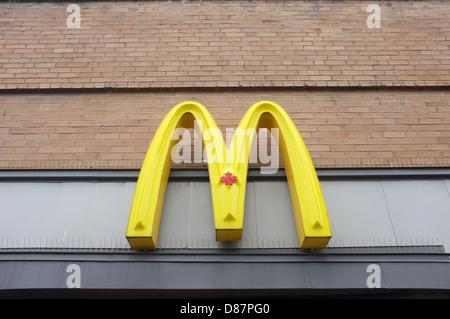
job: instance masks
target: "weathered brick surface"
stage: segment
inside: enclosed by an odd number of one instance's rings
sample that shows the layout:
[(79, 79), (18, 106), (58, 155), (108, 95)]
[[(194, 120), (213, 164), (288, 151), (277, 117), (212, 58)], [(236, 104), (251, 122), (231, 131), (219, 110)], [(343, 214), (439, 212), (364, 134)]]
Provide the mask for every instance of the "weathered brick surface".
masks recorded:
[[(161, 87), (179, 88), (188, 87), (228, 87), (383, 86), (448, 86), (450, 79), (450, 7), (446, 1), (359, 1), (354, 0), (332, 1), (286, 1), (102, 1), (81, 3), (81, 29), (68, 29), (66, 23), (68, 2), (17, 3), (13, 2), (0, 2), (0, 89), (45, 88)], [(381, 6), (381, 29), (369, 29), (366, 24), (368, 4), (377, 3)]]
[[(81, 29), (68, 29), (66, 23), (68, 2), (0, 2), (0, 168), (139, 168), (152, 137), (164, 114), (178, 102), (194, 99), (208, 107), (222, 129), (235, 128), (248, 107), (258, 100), (272, 100), (284, 106), (298, 127), (317, 167), (450, 166), (450, 49), (450, 7), (447, 2), (435, 0), (425, 1), (289, 1), (90, 1), (81, 3)], [(373, 3), (381, 5), (381, 29), (369, 29), (366, 24), (368, 5)], [(114, 88), (140, 88), (136, 91), (125, 92)], [(111, 88), (112, 92), (94, 90), (90, 88)], [(71, 93), (59, 89), (75, 88)]]
[(203, 90), (144, 92), (112, 92), (33, 94), (0, 94), (0, 168), (140, 168), (146, 152), (157, 126), (171, 107), (184, 100), (195, 100), (206, 105), (223, 131), (227, 128), (236, 128), (245, 111), (258, 100), (271, 100), (283, 106), (295, 122), (317, 167), (349, 167), (450, 166), (450, 91), (441, 89), (354, 89), (256, 90)]

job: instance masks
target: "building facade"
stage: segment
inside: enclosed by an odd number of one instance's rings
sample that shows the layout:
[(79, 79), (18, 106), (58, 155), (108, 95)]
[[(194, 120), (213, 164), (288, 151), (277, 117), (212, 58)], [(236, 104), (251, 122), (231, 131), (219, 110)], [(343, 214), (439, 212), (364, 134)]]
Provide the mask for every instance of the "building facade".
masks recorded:
[[(62, 1), (0, 2), (0, 250), (0, 296), (141, 296), (145, 297), (226, 296), (307, 297), (448, 296), (450, 285), (450, 24), (450, 8), (445, 1), (266, 1), (86, 1), (76, 4)], [(237, 128), (246, 111), (257, 101), (274, 101), (286, 111), (302, 137), (315, 168), (326, 205), (332, 236), (325, 249), (300, 249), (284, 159), (266, 135), (256, 139), (255, 160), (249, 165), (241, 241), (216, 241), (210, 180), (201, 143), (195, 144), (196, 133), (184, 135), (183, 143), (194, 146), (175, 153), (166, 190), (156, 250), (132, 250), (125, 235), (138, 176), (148, 149), (161, 122), (172, 107), (186, 100), (204, 104), (225, 137)]]

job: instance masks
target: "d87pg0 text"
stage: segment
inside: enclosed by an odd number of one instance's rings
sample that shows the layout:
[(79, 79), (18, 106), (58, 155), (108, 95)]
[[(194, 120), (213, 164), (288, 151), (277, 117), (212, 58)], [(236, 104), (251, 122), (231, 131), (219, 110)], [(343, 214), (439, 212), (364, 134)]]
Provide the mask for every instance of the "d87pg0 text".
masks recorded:
[(270, 309), (269, 304), (250, 304), (242, 303), (240, 304), (225, 304), (225, 307), (224, 311), (227, 315), (227, 313), (244, 314), (244, 313), (248, 314), (253, 313), (259, 314), (263, 313), (265, 314), (269, 313)]

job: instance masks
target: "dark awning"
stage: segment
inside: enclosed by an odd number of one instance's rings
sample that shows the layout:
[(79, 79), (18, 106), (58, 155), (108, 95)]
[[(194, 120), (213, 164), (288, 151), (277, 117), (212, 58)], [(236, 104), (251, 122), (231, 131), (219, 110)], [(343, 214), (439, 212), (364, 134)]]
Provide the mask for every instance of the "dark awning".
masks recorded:
[(23, 289), (65, 289), (69, 288), (96, 289), (141, 289), (165, 291), (182, 289), (187, 290), (264, 290), (290, 290), (389, 289), (450, 289), (450, 258), (441, 246), (423, 246), (419, 247), (330, 248), (319, 251), (304, 251), (296, 249), (269, 249), (173, 250), (169, 249), (141, 252), (129, 250), (93, 249), (3, 250), (0, 254), (0, 290)]

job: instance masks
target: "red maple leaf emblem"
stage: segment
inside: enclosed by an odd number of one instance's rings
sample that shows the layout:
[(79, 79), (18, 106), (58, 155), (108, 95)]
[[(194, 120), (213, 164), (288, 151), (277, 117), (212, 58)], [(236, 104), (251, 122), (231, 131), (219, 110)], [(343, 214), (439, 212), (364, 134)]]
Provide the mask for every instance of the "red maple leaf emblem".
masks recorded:
[(232, 173), (228, 172), (223, 175), (225, 176), (220, 177), (220, 181), (224, 183), (229, 186), (230, 185), (237, 181), (237, 176), (234, 176)]

